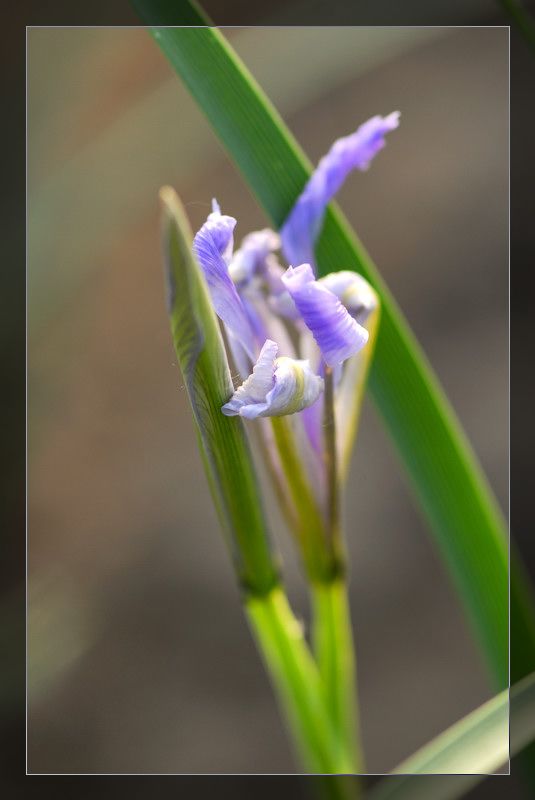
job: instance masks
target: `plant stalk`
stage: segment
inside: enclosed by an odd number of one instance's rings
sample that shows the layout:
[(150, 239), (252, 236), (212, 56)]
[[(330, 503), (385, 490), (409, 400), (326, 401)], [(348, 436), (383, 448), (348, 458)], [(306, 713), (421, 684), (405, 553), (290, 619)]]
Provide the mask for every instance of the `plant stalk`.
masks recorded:
[[(313, 644), (319, 670), (323, 680), (326, 703), (334, 725), (340, 735), (354, 774), (363, 773), (363, 763), (358, 724), (355, 657), (346, 580), (341, 574), (334, 579), (311, 583), (313, 614)], [(336, 429), (334, 409), (334, 384), (332, 368), (325, 366), (324, 411), (324, 459), (327, 490), (326, 525), (330, 548), (336, 553), (340, 563), (344, 563), (343, 542), (341, 520), (340, 486), (336, 445)]]
[(314, 652), (323, 684), (326, 703), (335, 729), (339, 732), (347, 758), (351, 763), (351, 774), (364, 774), (364, 762), (360, 738), (356, 682), (356, 663), (347, 588), (347, 583), (341, 578), (328, 583), (313, 584), (311, 588), (313, 616), (313, 638)]
[(332, 368), (326, 364), (324, 375), (324, 416), (323, 420), (324, 432), (324, 462), (327, 490), (327, 511), (326, 518), (327, 528), (330, 539), (330, 544), (333, 549), (342, 546), (340, 510), (340, 488), (337, 464), (336, 439), (336, 428), (334, 402), (334, 384)]
[(288, 417), (272, 417), (271, 421), (275, 440), (280, 457), (282, 467), (297, 514), (297, 524), (294, 530), (301, 552), (306, 572), (310, 581), (322, 582), (331, 580), (340, 574), (341, 564), (337, 553), (331, 546), (327, 547), (325, 521), (319, 504), (314, 494), (304, 469)]
[(326, 709), (322, 684), (319, 672), (304, 638), (302, 627), (293, 614), (283, 590), (279, 586), (265, 596), (246, 598), (245, 608), (252, 631), (270, 677), (282, 711), (288, 723), (307, 774), (349, 774), (353, 770)]

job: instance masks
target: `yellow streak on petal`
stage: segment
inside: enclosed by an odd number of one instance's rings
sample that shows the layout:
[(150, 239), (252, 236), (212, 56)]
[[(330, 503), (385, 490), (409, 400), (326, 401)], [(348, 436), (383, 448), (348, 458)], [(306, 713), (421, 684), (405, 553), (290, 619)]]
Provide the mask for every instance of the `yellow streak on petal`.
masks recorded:
[(304, 397), (305, 383), (304, 369), (292, 359), (288, 357), (283, 356), (275, 360), (276, 365), (284, 364), (286, 366), (292, 371), (295, 378), (296, 385), (292, 399), (285, 408), (284, 413), (287, 414), (291, 414), (301, 410)]

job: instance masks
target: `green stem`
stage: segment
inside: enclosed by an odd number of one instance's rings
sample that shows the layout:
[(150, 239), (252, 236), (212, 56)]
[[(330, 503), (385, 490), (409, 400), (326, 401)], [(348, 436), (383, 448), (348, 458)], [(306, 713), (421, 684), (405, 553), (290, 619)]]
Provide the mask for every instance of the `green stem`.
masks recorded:
[(346, 774), (351, 772), (351, 766), (329, 719), (325, 707), (320, 675), (304, 638), (302, 627), (292, 613), (283, 589), (277, 588), (263, 597), (250, 597), (245, 602), (245, 608), (253, 633), (271, 679), (282, 710), (287, 720), (301, 758), (307, 772), (317, 774)]
[(324, 416), (323, 420), (324, 430), (324, 461), (327, 489), (327, 528), (329, 533), (331, 546), (335, 552), (341, 545), (340, 500), (339, 481), (337, 465), (336, 438), (336, 429), (334, 407), (334, 385), (332, 368), (326, 365), (324, 376)]
[(336, 550), (327, 545), (327, 531), (321, 509), (313, 493), (302, 463), (288, 417), (273, 417), (271, 420), (275, 439), (284, 473), (297, 515), (297, 526), (295, 531), (307, 574), (311, 581), (330, 581), (340, 574), (341, 564)]
[[(342, 737), (347, 756), (351, 761), (353, 773), (363, 772), (363, 763), (358, 732), (355, 658), (346, 582), (340, 573), (336, 578), (320, 582), (312, 582), (313, 626), (314, 649), (323, 683), (327, 706), (335, 728)], [(336, 421), (334, 407), (334, 382), (332, 368), (326, 365), (324, 376), (325, 381), (323, 430), (324, 434), (324, 460), (327, 491), (326, 516), (328, 542), (339, 563), (343, 564), (345, 560), (340, 512), (341, 508), (341, 497), (338, 465)]]
[(359, 733), (354, 647), (346, 582), (339, 579), (328, 583), (312, 585), (313, 620), (313, 636), (314, 650), (319, 670), (323, 680), (326, 701), (333, 724), (342, 736), (347, 757), (350, 761), (352, 774), (363, 774), (364, 766)]

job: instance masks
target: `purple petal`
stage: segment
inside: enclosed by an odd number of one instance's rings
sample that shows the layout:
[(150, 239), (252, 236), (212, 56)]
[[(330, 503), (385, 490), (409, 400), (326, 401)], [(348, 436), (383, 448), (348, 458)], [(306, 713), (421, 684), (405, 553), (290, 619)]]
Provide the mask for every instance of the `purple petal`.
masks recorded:
[(266, 257), (263, 275), (268, 292), (268, 297), (267, 301), (271, 310), (277, 315), (293, 321), (299, 318), (299, 313), (296, 308), (294, 303), (282, 281), (282, 277), (286, 270), (278, 261), (274, 254)]
[(233, 230), (237, 221), (216, 211), (211, 214), (193, 239), (193, 251), (202, 269), (207, 282), (213, 305), (217, 314), (227, 327), (230, 335), (234, 337), (246, 351), (253, 362), (255, 358), (254, 347), (254, 338), (246, 311), (230, 276), (224, 255), (232, 245)]
[[(277, 342), (280, 355), (295, 357), (295, 348), (286, 326), (273, 310), (270, 296), (266, 297), (264, 293), (252, 285), (243, 289), (240, 294), (252, 325), (255, 331), (256, 338), (258, 343), (270, 339)], [(289, 295), (282, 285), (285, 295)], [(293, 304), (290, 297), (289, 301)]]
[(229, 271), (234, 282), (239, 285), (248, 283), (255, 274), (264, 270), (267, 257), (280, 247), (280, 236), (271, 229), (265, 229), (249, 233), (243, 240), (240, 247), (234, 254), (229, 266)]
[(314, 404), (304, 409), (301, 413), (304, 429), (309, 442), (315, 454), (321, 456), (324, 442), (324, 437), (322, 424), (323, 420), (324, 406), (324, 399), (322, 394)]
[(227, 416), (241, 415), (251, 419), (261, 415), (267, 408), (266, 396), (273, 387), (275, 382), (274, 374), (275, 370), (275, 361), (278, 351), (278, 345), (271, 340), (267, 340), (263, 346), (252, 373), (235, 392), (232, 397), (222, 408), (222, 412)]
[(314, 403), (323, 389), (323, 379), (313, 373), (308, 362), (285, 357), (277, 358), (278, 348), (277, 344), (271, 340), (266, 340), (252, 373), (222, 408), (223, 415), (231, 416), (238, 415), (250, 419), (268, 416), (281, 416), (295, 413)]
[(386, 117), (376, 116), (370, 119), (362, 125), (351, 135), (338, 139), (327, 153), (320, 161), (281, 229), (281, 236), (283, 252), (289, 264), (314, 263), (314, 244), (320, 232), (326, 206), (340, 188), (349, 172), (355, 168), (365, 170), (376, 153), (385, 146), (385, 134), (396, 128), (399, 123), (399, 112), (394, 112)]
[(227, 332), (228, 346), (235, 366), (243, 381), (250, 374), (252, 359), (237, 338)]
[(235, 218), (221, 214), (220, 207), (216, 199), (212, 199), (212, 213), (208, 216), (206, 224), (209, 226), (215, 246), (223, 257), (224, 261), (228, 264), (232, 256), (233, 250), (233, 234), (236, 223)]
[(314, 279), (314, 275), (309, 264), (304, 264), (296, 268), (289, 268), (282, 279), (297, 307), (303, 320), (312, 333), (326, 363), (330, 366), (334, 366), (342, 362), (357, 352), (366, 344), (368, 333), (350, 314), (334, 294), (322, 284)]

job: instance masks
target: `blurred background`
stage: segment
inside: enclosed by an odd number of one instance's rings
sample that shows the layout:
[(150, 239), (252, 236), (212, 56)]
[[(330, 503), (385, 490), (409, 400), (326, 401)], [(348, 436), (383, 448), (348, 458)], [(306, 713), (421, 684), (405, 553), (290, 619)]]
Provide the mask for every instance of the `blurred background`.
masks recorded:
[[(28, 768), (30, 772), (286, 773), (296, 770), (268, 683), (248, 632), (198, 455), (189, 408), (173, 352), (164, 302), (157, 193), (163, 182), (176, 186), (196, 230), (206, 218), (213, 195), (238, 220), (237, 239), (268, 222), (196, 107), (145, 29), (33, 28), (28, 31), (28, 432), (29, 596), (28, 619)], [(224, 31), (314, 162), (340, 137), (374, 114), (401, 109), (402, 123), (367, 173), (352, 175), (338, 198), (399, 302), (444, 385), (506, 513), (508, 500), (508, 30), (501, 28), (236, 28)], [(484, 666), (395, 455), (371, 404), (367, 401), (352, 467), (346, 505), (364, 746), (369, 772), (384, 772), (493, 694)], [(293, 603), (306, 624), (308, 616), (304, 582), (277, 515), (273, 525)]]

